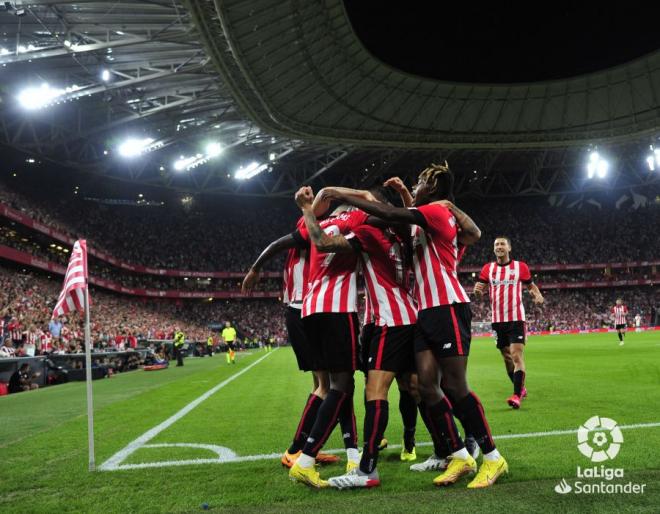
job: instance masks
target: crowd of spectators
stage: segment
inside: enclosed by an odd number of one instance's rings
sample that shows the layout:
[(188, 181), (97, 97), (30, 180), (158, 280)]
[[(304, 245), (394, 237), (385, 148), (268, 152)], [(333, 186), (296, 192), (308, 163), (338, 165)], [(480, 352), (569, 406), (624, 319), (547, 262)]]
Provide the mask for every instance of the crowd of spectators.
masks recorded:
[[(77, 237), (87, 238), (90, 247), (97, 248), (129, 263), (161, 268), (204, 271), (244, 271), (269, 242), (291, 231), (300, 216), (294, 202), (278, 199), (234, 199), (200, 200), (191, 206), (173, 200), (157, 206), (108, 205), (84, 200), (78, 197), (62, 199), (21, 194), (0, 185), (0, 200), (45, 224)], [(554, 263), (617, 262), (656, 259), (660, 253), (660, 242), (654, 227), (660, 226), (660, 204), (651, 201), (645, 208), (631, 209), (624, 205), (620, 210), (606, 205), (601, 209), (587, 203), (582, 209), (552, 206), (543, 199), (492, 199), (459, 203), (474, 219), (482, 230), (482, 240), (468, 250), (463, 265), (479, 265), (492, 260), (492, 243), (497, 234), (511, 237), (514, 256), (531, 264)], [(280, 270), (282, 258), (271, 263), (267, 269)]]
[[(210, 335), (219, 343), (219, 326), (228, 320), (236, 327), (241, 340), (262, 342), (272, 337), (281, 342), (286, 341), (281, 304), (275, 300), (218, 301), (172, 300), (129, 297), (92, 288), (90, 293), (91, 301), (91, 337), (96, 349), (110, 351), (136, 347), (141, 340), (172, 340), (175, 330), (183, 331), (188, 341), (206, 341)], [(32, 273), (13, 268), (0, 267), (0, 331), (4, 345), (0, 354), (5, 357), (44, 354), (83, 353), (84, 335), (82, 317), (76, 313), (51, 321), (51, 315), (61, 287), (61, 277), (50, 279), (37, 272)]]
[[(0, 185), (0, 201), (48, 226), (76, 238), (87, 238), (88, 245), (129, 263), (152, 267), (196, 271), (244, 271), (269, 242), (291, 231), (299, 215), (293, 200), (206, 200), (190, 205), (173, 200), (162, 205), (109, 205), (80, 198), (40, 197), (34, 192), (24, 194)], [(653, 203), (639, 210), (589, 207), (578, 209), (548, 206), (544, 200), (513, 199), (458, 203), (473, 217), (482, 230), (482, 240), (468, 250), (460, 266), (479, 266), (493, 260), (492, 243), (495, 236), (506, 235), (512, 239), (513, 257), (528, 262), (533, 269), (535, 264), (613, 262), (658, 259), (660, 244), (656, 229), (660, 224), (660, 205)], [(205, 341), (209, 335), (217, 336), (217, 329), (209, 328), (231, 320), (244, 340), (286, 339), (281, 304), (276, 300), (234, 300), (230, 301), (172, 300), (129, 297), (92, 289), (92, 338), (97, 348), (111, 350), (135, 346), (137, 341), (153, 339), (170, 340), (175, 330), (182, 330), (189, 340)], [(59, 335), (53, 334), (50, 316), (62, 280), (8, 266), (0, 268), (0, 311), (5, 353), (82, 353), (82, 321), (76, 313), (63, 320)], [(622, 293), (633, 317), (638, 311), (647, 323), (657, 295), (654, 288), (608, 289), (545, 291), (546, 303), (542, 308), (528, 305), (529, 330), (595, 328), (610, 324), (609, 310), (616, 297)], [(128, 272), (90, 256), (90, 275), (133, 288), (218, 291), (239, 289), (241, 281), (157, 276)], [(7, 219), (0, 221), (0, 243), (65, 266), (69, 256), (61, 244)], [(593, 281), (650, 278), (657, 272), (653, 267), (628, 269), (533, 272), (542, 289), (544, 283)], [(473, 303), (475, 321), (489, 321), (487, 301)], [(259, 286), (261, 291), (280, 291), (281, 279), (264, 279)], [(281, 270), (281, 257), (266, 269)], [(468, 285), (474, 278), (463, 274), (462, 281)]]

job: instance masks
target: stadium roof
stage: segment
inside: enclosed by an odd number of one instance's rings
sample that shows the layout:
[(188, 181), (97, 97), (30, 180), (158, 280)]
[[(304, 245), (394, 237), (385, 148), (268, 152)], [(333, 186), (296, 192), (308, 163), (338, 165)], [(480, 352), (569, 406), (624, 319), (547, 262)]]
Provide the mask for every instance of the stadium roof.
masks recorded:
[[(473, 172), (477, 170), (480, 194), (531, 194), (574, 188), (569, 171), (582, 163), (588, 144), (617, 145), (621, 165), (615, 179), (620, 187), (658, 181), (637, 169), (650, 142), (656, 141), (660, 108), (660, 51), (618, 67), (580, 77), (544, 83), (501, 85), (449, 83), (407, 74), (382, 63), (367, 51), (356, 36), (340, 0), (317, 2), (281, 2), (276, 0), (116, 1), (16, 0), (0, 11), (0, 73), (2, 77), (0, 112), (0, 144), (65, 165), (117, 179), (188, 191), (286, 196), (302, 182), (323, 185), (324, 179), (352, 186), (382, 174), (411, 172), (428, 161), (450, 158), (462, 184), (475, 188)], [(45, 82), (63, 91), (47, 108), (25, 111), (16, 98), (28, 86), (38, 87)], [(182, 173), (173, 167), (174, 158), (196, 156), (204, 144), (214, 141), (225, 147), (223, 156)], [(116, 148), (126, 137), (154, 138), (154, 150), (135, 160), (119, 159)], [(249, 181), (236, 181), (233, 170), (252, 161), (269, 165), (269, 171)]]
[(660, 50), (616, 68), (568, 79), (526, 84), (482, 84), (452, 83), (407, 74), (384, 64), (366, 50), (354, 32), (341, 0), (326, 0), (322, 2), (297, 2), (224, 0), (215, 1), (190, 1), (191, 11), (211, 56), (227, 85), (245, 110), (264, 128), (307, 140), (415, 148), (488, 148), (553, 147), (629, 139), (656, 132), (660, 113)]

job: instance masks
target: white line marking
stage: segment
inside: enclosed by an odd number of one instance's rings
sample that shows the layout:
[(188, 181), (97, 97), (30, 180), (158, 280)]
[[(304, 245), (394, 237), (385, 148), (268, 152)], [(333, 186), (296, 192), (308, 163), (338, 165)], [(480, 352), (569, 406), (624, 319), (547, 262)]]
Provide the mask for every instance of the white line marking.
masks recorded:
[(179, 420), (208, 398), (240, 376), (248, 371), (273, 353), (269, 352), (242, 370), (226, 379), (199, 397), (188, 404), (169, 418), (157, 426), (151, 429), (130, 443), (99, 466), (98, 470), (109, 470), (118, 469), (121, 463), (134, 452), (153, 438)]
[[(105, 467), (107, 462), (102, 465), (99, 470), (125, 470), (177, 466), (207, 464), (222, 464), (240, 462), (266, 460), (276, 460), (282, 457), (282, 452), (276, 453), (231, 457), (225, 458), (219, 457), (215, 459), (194, 459), (127, 464), (119, 464), (111, 468)], [(569, 435), (577, 433), (577, 429), (562, 430), (516, 434), (506, 434), (493, 437), (498, 440), (509, 439), (515, 439)], [(653, 423), (644, 423), (618, 426), (623, 430), (660, 427), (660, 422)], [(195, 445), (181, 443), (183, 444), (153, 445), (145, 445), (145, 447), (178, 446), (192, 446), (205, 447), (214, 445)], [(343, 453), (345, 449), (333, 449), (331, 450), (322, 450), (326, 453)], [(432, 442), (418, 442), (417, 446), (421, 447), (432, 446)], [(394, 445), (388, 445), (388, 449), (399, 449), (402, 445), (396, 444)]]

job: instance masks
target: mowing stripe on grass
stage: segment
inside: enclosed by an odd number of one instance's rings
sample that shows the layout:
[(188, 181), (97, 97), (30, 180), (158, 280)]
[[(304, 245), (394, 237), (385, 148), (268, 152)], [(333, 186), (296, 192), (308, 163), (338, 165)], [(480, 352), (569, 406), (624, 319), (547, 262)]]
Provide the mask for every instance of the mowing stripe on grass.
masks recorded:
[(232, 375), (199, 397), (188, 404), (165, 421), (148, 431), (130, 443), (99, 466), (98, 470), (108, 470), (119, 469), (120, 464), (129, 456), (150, 440), (179, 420), (208, 398), (240, 376), (248, 371), (273, 353), (269, 352), (242, 370)]
[[(182, 447), (186, 446), (209, 450), (218, 454), (218, 458), (207, 458), (165, 461), (130, 464), (121, 464), (120, 461), (112, 467), (107, 467), (108, 460), (98, 469), (103, 470), (124, 470), (206, 464), (222, 464), (240, 462), (267, 460), (277, 460), (281, 458), (282, 453), (261, 454), (244, 456), (237, 456), (228, 448), (212, 445), (170, 443), (172, 444), (145, 445), (142, 447), (159, 447)], [(495, 439), (517, 439), (569, 435), (577, 433), (578, 429), (562, 430), (514, 434), (506, 434), (492, 437)], [(660, 422), (620, 425), (619, 429), (626, 430), (660, 427)], [(346, 449), (334, 449), (332, 450), (324, 450), (325, 453), (343, 453)], [(432, 442), (418, 442), (416, 446), (432, 446)], [(402, 445), (388, 445), (388, 449), (399, 449)]]

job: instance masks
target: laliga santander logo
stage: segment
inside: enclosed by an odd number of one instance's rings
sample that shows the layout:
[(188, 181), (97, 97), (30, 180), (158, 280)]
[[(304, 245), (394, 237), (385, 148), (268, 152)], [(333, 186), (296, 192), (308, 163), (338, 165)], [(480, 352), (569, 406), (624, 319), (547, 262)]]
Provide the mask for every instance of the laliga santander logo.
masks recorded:
[(578, 443), (578, 450), (593, 462), (602, 462), (616, 457), (624, 440), (622, 433), (616, 422), (609, 418), (594, 416), (586, 421), (583, 425), (579, 427), (577, 435)]

